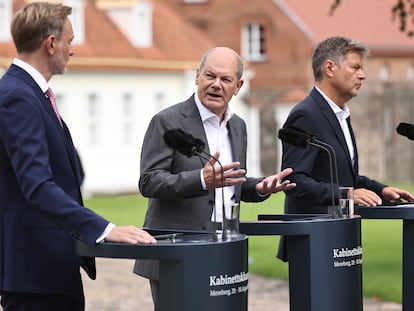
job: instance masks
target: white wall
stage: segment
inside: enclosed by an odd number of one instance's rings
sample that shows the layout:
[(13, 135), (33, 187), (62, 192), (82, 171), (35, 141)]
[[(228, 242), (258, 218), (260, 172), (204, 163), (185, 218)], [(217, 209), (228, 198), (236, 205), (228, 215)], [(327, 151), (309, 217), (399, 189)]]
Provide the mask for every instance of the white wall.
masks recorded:
[[(63, 76), (54, 76), (50, 82), (58, 97), (59, 110), (71, 131), (73, 139), (82, 159), (86, 175), (84, 186), (85, 193), (112, 193), (138, 191), (138, 183), (140, 151), (145, 131), (152, 116), (161, 109), (184, 99), (185, 84), (181, 74), (161, 74), (89, 73), (69, 73)], [(125, 94), (130, 94), (132, 105), (132, 125), (128, 134), (131, 138), (130, 142), (123, 142), (124, 135), (122, 125), (124, 119), (122, 99)], [(90, 122), (93, 117), (88, 110), (88, 99), (91, 94), (96, 94), (98, 110), (96, 119), (97, 139), (93, 145), (91, 141), (90, 128)]]
[[(53, 77), (50, 83), (58, 97), (58, 104), (61, 115), (70, 128), (73, 140), (82, 160), (86, 176), (83, 187), (85, 195), (97, 193), (110, 193), (137, 192), (138, 188), (140, 151), (147, 126), (152, 116), (162, 109), (186, 99), (195, 91), (194, 76), (191, 72), (175, 73), (85, 73), (69, 72), (65, 75)], [(254, 108), (248, 107), (242, 101), (244, 93), (248, 91), (248, 82), (243, 87), (241, 93), (231, 101), (233, 111), (246, 120), (249, 135), (248, 170), (250, 176), (260, 176), (259, 164), (260, 154), (259, 149), (256, 145), (259, 141), (259, 124), (258, 113)], [(131, 137), (131, 142), (124, 142), (123, 122), (126, 118), (123, 114), (123, 98), (124, 94), (130, 94), (132, 106), (131, 115), (131, 127), (127, 134)], [(89, 98), (92, 93), (97, 95), (97, 114), (93, 117), (89, 110)], [(96, 138), (93, 144), (90, 126), (95, 119)]]

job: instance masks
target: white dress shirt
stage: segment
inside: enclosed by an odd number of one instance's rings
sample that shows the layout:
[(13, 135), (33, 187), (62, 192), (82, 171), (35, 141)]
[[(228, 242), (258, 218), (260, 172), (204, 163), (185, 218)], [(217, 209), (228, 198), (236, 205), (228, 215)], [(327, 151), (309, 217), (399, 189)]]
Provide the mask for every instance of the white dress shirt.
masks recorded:
[[(208, 144), (210, 152), (213, 156), (216, 151), (220, 152), (219, 160), (222, 165), (233, 162), (231, 143), (228, 133), (227, 124), (232, 115), (230, 108), (228, 108), (225, 114), (224, 119), (221, 123), (219, 117), (204, 106), (201, 102), (196, 93), (195, 96), (195, 101), (198, 108), (205, 132), (207, 136)], [(223, 215), (222, 207), (223, 205), (223, 196), (224, 198), (224, 205), (229, 206), (234, 202), (235, 186), (228, 186), (230, 187), (216, 188), (215, 193), (216, 219), (218, 222), (222, 221)], [(206, 188), (205, 182), (203, 176), (203, 169), (200, 173), (201, 182), (204, 188)], [(214, 213), (211, 218), (214, 222)], [(220, 165), (217, 162), (216, 165)]]
[(328, 103), (330, 107), (335, 114), (339, 122), (346, 141), (351, 160), (353, 165), (354, 165), (355, 157), (355, 153), (349, 127), (347, 121), (346, 121), (349, 116), (350, 118), (350, 113), (349, 108), (345, 103), (344, 108), (345, 109), (342, 109), (337, 105), (325, 94), (317, 87), (315, 86), (316, 90), (323, 96)]

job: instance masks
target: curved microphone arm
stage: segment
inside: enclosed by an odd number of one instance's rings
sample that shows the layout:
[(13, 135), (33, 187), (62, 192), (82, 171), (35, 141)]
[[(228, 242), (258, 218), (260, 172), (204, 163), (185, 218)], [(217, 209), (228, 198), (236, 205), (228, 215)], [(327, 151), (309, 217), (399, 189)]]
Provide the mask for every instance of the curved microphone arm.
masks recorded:
[[(217, 186), (215, 170), (214, 166), (211, 161), (210, 159), (212, 158), (218, 163), (221, 170), (221, 183), (222, 189), (221, 187), (222, 205), (222, 218), (223, 216), (222, 223), (222, 227), (224, 223), (225, 212), (224, 195), (224, 188), (223, 190), (224, 182), (224, 172), (223, 167), (221, 163), (217, 158), (210, 154), (202, 150), (198, 151), (199, 150), (193, 150), (194, 154), (207, 161), (208, 161), (211, 166), (213, 170), (213, 187), (215, 192), (217, 190), (216, 186)], [(217, 207), (215, 203), (213, 210), (214, 208), (213, 214), (214, 212), (213, 218), (214, 216), (214, 227), (217, 222), (216, 211)], [(226, 236), (226, 229), (225, 231), (223, 227), (222, 230), (222, 238), (224, 241), (227, 237)], [(217, 241), (217, 233), (215, 229), (214, 232), (214, 240)]]
[(338, 187), (339, 185), (339, 180), (337, 167), (337, 163), (336, 154), (332, 146), (326, 143), (316, 139), (314, 139), (314, 142), (319, 144), (329, 149), (329, 151), (332, 157), (333, 161), (333, 165), (335, 173), (336, 183)]
[[(216, 187), (216, 176), (213, 163), (211, 162), (210, 158), (205, 156), (202, 154), (198, 152), (194, 152), (200, 159), (204, 159), (205, 160), (209, 163), (213, 170), (213, 184), (214, 190)], [(216, 212), (216, 208), (214, 204), (213, 209), (214, 228), (213, 239), (214, 241), (218, 241), (217, 231), (216, 230), (215, 226), (217, 219)]]
[[(332, 189), (331, 193), (332, 197), (332, 207), (334, 208), (335, 206), (335, 195), (334, 197), (335, 189), (334, 176), (333, 172), (335, 171), (335, 177), (336, 185), (339, 186), (338, 174), (337, 167), (337, 163), (336, 154), (333, 148), (333, 147), (328, 144), (314, 138), (310, 140), (309, 139), (308, 144), (319, 148), (320, 148), (324, 150), (328, 153), (331, 176), (331, 181)], [(339, 208), (338, 210), (340, 214), (341, 213), (341, 209)], [(333, 211), (333, 217), (334, 215), (334, 209)], [(341, 214), (338, 216), (342, 216)]]
[[(329, 159), (330, 172), (333, 172), (333, 162), (331, 153), (329, 149), (322, 145), (320, 145), (311, 141), (308, 142), (308, 143), (313, 146), (320, 148), (324, 150), (328, 153)], [(332, 173), (331, 175), (331, 187), (332, 189), (331, 194), (332, 206), (335, 206), (335, 198), (334, 193), (335, 189), (334, 184), (334, 178)]]

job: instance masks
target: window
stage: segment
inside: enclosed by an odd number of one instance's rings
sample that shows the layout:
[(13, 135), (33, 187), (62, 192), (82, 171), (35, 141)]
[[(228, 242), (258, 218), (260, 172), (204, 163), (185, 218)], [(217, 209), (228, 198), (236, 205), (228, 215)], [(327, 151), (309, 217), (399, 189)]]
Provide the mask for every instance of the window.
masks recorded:
[(0, 42), (7, 42), (11, 40), (10, 29), (11, 18), (12, 12), (11, 3), (13, 2), (10, 0), (0, 0)]
[(414, 67), (412, 64), (408, 66), (407, 73), (407, 79), (411, 81), (414, 80)]
[(380, 72), (379, 73), (380, 80), (385, 81), (389, 80), (390, 74), (390, 70), (388, 65), (386, 64), (382, 64), (380, 68)]
[(63, 94), (59, 93), (56, 93), (56, 101), (59, 113), (62, 119), (67, 120), (68, 118), (69, 111), (67, 111), (67, 106), (65, 102), (66, 100)]
[(242, 46), (241, 48), (242, 52), (242, 56), (247, 60), (252, 61), (262, 61), (266, 59), (265, 50), (265, 45), (264, 28), (261, 24), (255, 23), (246, 25), (242, 30), (241, 37), (241, 42)]
[(99, 100), (98, 95), (94, 94), (90, 94), (88, 97), (87, 109), (88, 109), (87, 113), (88, 119), (87, 117), (88, 123), (87, 129), (88, 131), (88, 138), (90, 146), (96, 146), (99, 144), (99, 140), (100, 134), (99, 136), (100, 124), (100, 115), (101, 113), (99, 105)]
[(135, 116), (134, 111), (133, 102), (131, 94), (125, 94), (123, 95), (122, 104), (122, 131), (123, 143), (127, 146), (133, 143), (135, 138), (133, 134), (134, 114)]
[(152, 4), (146, 1), (141, 1), (135, 6), (134, 11), (134, 29), (136, 29), (133, 36), (134, 44), (139, 47), (152, 47), (152, 38), (153, 34), (152, 29)]
[(165, 94), (161, 92), (157, 92), (155, 95), (155, 108), (157, 112), (165, 108), (165, 98), (166, 98)]
[(84, 0), (65, 0), (65, 4), (72, 7), (72, 12), (70, 16), (69, 17), (72, 23), (73, 28), (75, 36), (73, 42), (75, 44), (79, 44), (77, 45), (84, 43), (85, 39), (85, 27), (84, 4)]

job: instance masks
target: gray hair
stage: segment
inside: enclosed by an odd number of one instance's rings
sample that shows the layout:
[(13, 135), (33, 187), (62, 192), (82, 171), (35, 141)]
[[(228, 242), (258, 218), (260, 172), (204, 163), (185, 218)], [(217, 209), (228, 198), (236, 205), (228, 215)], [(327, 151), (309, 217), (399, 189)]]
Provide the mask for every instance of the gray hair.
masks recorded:
[(353, 52), (357, 52), (364, 58), (369, 57), (369, 51), (367, 47), (360, 41), (355, 40), (345, 37), (335, 36), (337, 37), (330, 37), (320, 42), (317, 46), (314, 52), (312, 59), (312, 67), (315, 81), (320, 81), (323, 77), (323, 64), (328, 60), (332, 60), (337, 66), (341, 65), (347, 53), (351, 51)]
[[(233, 51), (235, 56), (237, 60), (237, 64), (236, 75), (239, 81), (242, 77), (243, 73), (243, 63), (242, 59), (237, 53)], [(209, 56), (213, 51), (217, 49), (217, 47), (209, 49), (205, 52), (201, 60), (199, 68), (203, 68)]]

